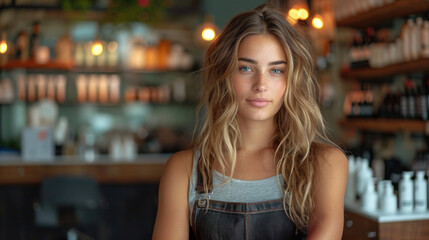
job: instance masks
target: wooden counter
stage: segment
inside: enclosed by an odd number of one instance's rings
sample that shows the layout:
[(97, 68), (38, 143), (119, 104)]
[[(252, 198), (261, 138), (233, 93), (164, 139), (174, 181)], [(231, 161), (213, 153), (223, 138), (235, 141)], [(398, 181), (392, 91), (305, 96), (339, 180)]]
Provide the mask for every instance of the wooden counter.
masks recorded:
[(8, 159), (0, 156), (0, 185), (23, 184), (39, 184), (46, 176), (61, 175), (81, 175), (90, 176), (100, 183), (117, 183), (121, 184), (132, 183), (152, 183), (159, 182), (165, 163), (171, 154), (150, 154), (146, 155), (141, 155), (137, 158), (131, 161), (113, 161), (103, 157), (92, 162), (88, 162), (77, 158), (59, 158), (51, 162), (26, 162), (19, 158), (8, 157)]
[(399, 212), (391, 214), (387, 214), (377, 211), (369, 212), (361, 209), (358, 204), (354, 203), (345, 203), (345, 220), (343, 236), (343, 240), (365, 239), (384, 240), (422, 240), (429, 239), (429, 211), (421, 213), (403, 213)]

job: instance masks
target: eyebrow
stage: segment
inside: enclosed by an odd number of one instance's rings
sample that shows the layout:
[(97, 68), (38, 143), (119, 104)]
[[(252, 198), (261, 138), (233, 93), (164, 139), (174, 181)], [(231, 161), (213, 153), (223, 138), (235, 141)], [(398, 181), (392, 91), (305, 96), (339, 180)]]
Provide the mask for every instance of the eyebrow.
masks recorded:
[[(243, 61), (248, 62), (253, 64), (257, 64), (257, 61), (252, 59), (246, 58), (238, 58), (239, 61)], [(280, 61), (274, 61), (269, 63), (268, 65), (272, 65), (287, 64), (287, 62), (282, 60), (278, 60)]]

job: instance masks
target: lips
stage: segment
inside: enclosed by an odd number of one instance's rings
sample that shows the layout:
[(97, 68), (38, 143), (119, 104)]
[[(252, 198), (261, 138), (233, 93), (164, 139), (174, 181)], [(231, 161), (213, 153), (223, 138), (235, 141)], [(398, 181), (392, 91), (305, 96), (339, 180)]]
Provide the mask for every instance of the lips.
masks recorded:
[(263, 107), (269, 104), (271, 101), (265, 98), (249, 98), (251, 99), (247, 99), (247, 102), (251, 104), (252, 106), (259, 107)]

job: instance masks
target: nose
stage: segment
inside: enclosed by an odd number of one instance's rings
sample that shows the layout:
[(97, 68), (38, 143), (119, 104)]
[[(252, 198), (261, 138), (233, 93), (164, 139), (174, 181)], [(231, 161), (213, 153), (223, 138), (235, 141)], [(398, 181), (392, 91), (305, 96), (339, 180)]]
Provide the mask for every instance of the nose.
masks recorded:
[(263, 92), (267, 91), (266, 77), (261, 73), (254, 77), (256, 78), (253, 86), (253, 90), (256, 92)]

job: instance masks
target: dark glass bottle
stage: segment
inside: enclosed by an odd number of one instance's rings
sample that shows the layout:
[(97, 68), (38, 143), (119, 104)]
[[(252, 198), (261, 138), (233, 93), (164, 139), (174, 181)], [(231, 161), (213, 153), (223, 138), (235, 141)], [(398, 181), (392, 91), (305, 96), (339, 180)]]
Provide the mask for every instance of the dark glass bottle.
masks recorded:
[(408, 112), (407, 117), (410, 119), (415, 119), (416, 117), (416, 93), (414, 87), (413, 81), (409, 79), (406, 82), (406, 90), (408, 93)]
[(408, 116), (408, 98), (409, 94), (407, 89), (405, 86), (404, 90), (400, 96), (400, 117), (406, 119)]

